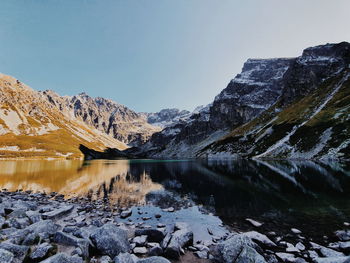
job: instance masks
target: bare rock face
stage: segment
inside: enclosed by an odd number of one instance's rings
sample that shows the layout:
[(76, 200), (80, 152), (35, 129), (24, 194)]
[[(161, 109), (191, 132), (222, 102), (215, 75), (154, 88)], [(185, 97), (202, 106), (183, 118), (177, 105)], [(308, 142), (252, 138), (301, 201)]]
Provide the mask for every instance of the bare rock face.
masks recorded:
[(143, 113), (147, 119), (147, 122), (155, 126), (157, 126), (163, 128), (172, 126), (176, 123), (178, 122), (185, 121), (190, 117), (191, 113), (190, 111), (185, 110), (181, 110), (174, 108), (170, 109), (162, 109), (161, 111), (154, 113)]
[(128, 145), (135, 146), (145, 142), (153, 133), (160, 130), (160, 128), (151, 125), (145, 120), (143, 115), (139, 114), (125, 106), (117, 103), (111, 100), (99, 97), (93, 98), (85, 93), (83, 93), (70, 97), (61, 97), (51, 91), (44, 91), (43, 93), (51, 103), (63, 111), (68, 109), (69, 115), (74, 117), (104, 133)]

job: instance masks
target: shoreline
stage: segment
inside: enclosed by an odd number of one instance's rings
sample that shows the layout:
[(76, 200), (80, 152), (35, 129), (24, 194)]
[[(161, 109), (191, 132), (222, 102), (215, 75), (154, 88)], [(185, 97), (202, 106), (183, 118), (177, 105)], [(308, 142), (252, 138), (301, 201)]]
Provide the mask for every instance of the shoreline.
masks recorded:
[[(90, 200), (85, 197), (64, 199), (64, 196), (56, 193), (47, 194), (18, 191), (14, 192), (0, 191), (0, 221), (1, 225), (0, 236), (0, 258), (13, 258), (11, 262), (35, 263), (40, 262), (93, 262), (98, 263), (121, 262), (246, 262), (236, 260), (254, 260), (250, 262), (272, 263), (276, 262), (314, 262), (318, 263), (335, 262), (344, 262), (350, 259), (350, 235), (349, 224), (345, 223), (344, 228), (336, 232), (334, 236), (326, 239), (324, 244), (315, 244), (298, 229), (291, 229), (290, 235), (282, 236), (277, 233), (260, 233), (259, 228), (263, 222), (258, 222), (252, 219), (247, 219), (254, 230), (246, 232), (232, 231), (209, 214), (207, 220), (214, 223), (208, 224), (206, 228), (201, 228), (199, 214), (196, 208), (176, 209), (172, 207), (162, 208), (150, 205), (128, 208), (117, 207), (109, 204), (108, 200)], [(186, 219), (192, 211), (194, 220)], [(64, 261), (54, 261), (60, 259)]]

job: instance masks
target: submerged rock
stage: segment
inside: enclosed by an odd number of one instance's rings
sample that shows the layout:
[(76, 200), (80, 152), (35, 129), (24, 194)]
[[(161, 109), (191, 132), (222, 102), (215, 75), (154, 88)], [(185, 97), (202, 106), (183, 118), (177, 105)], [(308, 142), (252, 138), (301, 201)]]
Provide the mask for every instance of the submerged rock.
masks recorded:
[(264, 224), (257, 221), (249, 218), (244, 219), (252, 225), (256, 227), (260, 227)]

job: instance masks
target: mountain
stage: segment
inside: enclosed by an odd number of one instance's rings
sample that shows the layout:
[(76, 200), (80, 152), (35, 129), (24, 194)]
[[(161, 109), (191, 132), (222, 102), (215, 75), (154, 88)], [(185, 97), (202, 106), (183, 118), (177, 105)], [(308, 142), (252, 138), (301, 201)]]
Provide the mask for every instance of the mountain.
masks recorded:
[(163, 129), (163, 128), (171, 126), (178, 122), (182, 121), (186, 121), (191, 114), (191, 112), (186, 110), (181, 110), (174, 108), (170, 109), (162, 109), (161, 111), (154, 113), (142, 113), (147, 120), (148, 123), (155, 126), (159, 127)]
[(271, 158), (288, 158), (317, 159), (337, 158), (350, 159), (350, 44), (344, 42), (337, 44), (329, 44), (305, 49), (301, 57), (295, 58), (284, 76), (282, 83), (283, 91), (276, 103), (258, 117), (242, 126), (235, 129), (225, 137), (202, 150), (200, 156), (214, 156), (235, 155), (248, 157)]
[(55, 106), (58, 107), (61, 111), (66, 110), (73, 116), (81, 121), (114, 138), (130, 146), (137, 146), (147, 141), (153, 133), (161, 130), (161, 128), (148, 124), (143, 115), (131, 110), (125, 106), (117, 103), (111, 100), (99, 97), (93, 98), (85, 93), (70, 97), (67, 96), (61, 97), (52, 91), (45, 91), (41, 93)]
[(146, 140), (153, 132), (161, 130), (149, 124), (138, 114), (124, 106), (103, 98), (92, 98), (85, 94), (80, 94), (76, 96), (60, 96), (52, 91), (36, 91), (14, 78), (0, 73), (0, 157), (30, 157), (77, 158), (83, 156), (78, 147), (82, 144), (91, 149), (102, 150), (108, 147), (122, 150), (128, 148), (127, 144), (139, 144)]
[(350, 43), (343, 42), (338, 44), (328, 44), (305, 49), (300, 57), (294, 58), (260, 59), (249, 59), (244, 65), (242, 70), (214, 100), (211, 104), (197, 113), (191, 115), (186, 123), (178, 123), (152, 135), (151, 139), (137, 151), (151, 157), (231, 157), (240, 156), (247, 157), (288, 158), (349, 158), (350, 131), (349, 118), (350, 103), (349, 92)]

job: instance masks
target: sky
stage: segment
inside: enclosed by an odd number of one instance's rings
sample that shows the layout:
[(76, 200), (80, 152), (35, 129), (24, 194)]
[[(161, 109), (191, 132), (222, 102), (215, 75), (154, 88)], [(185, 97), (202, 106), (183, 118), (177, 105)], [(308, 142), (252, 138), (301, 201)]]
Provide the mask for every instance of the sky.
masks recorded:
[(73, 95), (84, 92), (94, 97), (99, 96), (112, 99), (139, 112), (155, 112), (165, 108), (176, 108), (192, 110), (197, 106), (210, 103), (236, 74), (240, 73), (243, 63), (249, 58), (292, 57), (299, 56), (306, 47), (333, 42), (350, 41), (350, 21), (349, 17), (350, 1), (342, 0), (216, 0), (2, 0), (0, 11), (0, 72), (13, 76), (37, 90), (53, 90), (62, 95)]

